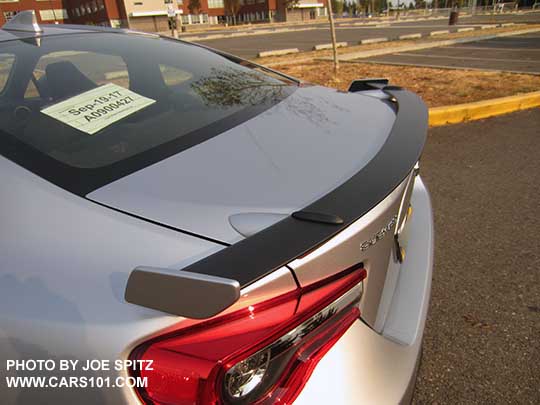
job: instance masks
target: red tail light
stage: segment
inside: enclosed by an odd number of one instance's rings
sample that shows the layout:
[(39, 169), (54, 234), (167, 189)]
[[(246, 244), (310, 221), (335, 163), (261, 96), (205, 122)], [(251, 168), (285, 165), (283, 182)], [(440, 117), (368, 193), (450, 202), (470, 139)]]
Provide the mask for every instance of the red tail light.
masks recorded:
[(147, 377), (147, 387), (138, 389), (139, 397), (147, 404), (160, 405), (291, 404), (301, 391), (318, 362), (359, 316), (358, 302), (362, 291), (361, 281), (367, 276), (363, 268), (353, 268), (340, 275), (271, 299), (238, 311), (195, 324), (146, 342), (134, 349), (130, 356), (131, 360), (153, 360), (153, 371), (133, 371), (139, 377)]

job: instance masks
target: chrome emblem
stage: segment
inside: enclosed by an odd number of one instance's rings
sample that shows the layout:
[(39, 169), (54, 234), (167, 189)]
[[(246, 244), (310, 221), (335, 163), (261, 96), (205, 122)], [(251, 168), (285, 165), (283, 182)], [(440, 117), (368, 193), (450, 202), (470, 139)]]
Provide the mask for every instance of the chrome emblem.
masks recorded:
[(394, 215), (390, 220), (387, 225), (377, 232), (372, 238), (361, 243), (360, 248), (361, 251), (366, 251), (372, 246), (385, 237), (387, 233), (391, 232), (396, 224), (398, 215)]

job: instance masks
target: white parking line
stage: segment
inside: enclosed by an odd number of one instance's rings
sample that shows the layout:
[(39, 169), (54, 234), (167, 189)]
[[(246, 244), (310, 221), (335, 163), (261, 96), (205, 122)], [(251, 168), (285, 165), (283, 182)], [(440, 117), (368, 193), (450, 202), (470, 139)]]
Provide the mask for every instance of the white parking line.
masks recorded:
[(497, 51), (501, 50), (508, 51), (536, 52), (540, 52), (540, 48), (502, 48), (484, 47), (478, 46), (480, 47), (470, 46), (447, 46), (444, 48), (449, 49), (474, 50), (482, 50)]
[(397, 66), (425, 67), (432, 68), (450, 70), (466, 70), (479, 71), (498, 72), (524, 74), (532, 75), (536, 76), (540, 76), (540, 72), (529, 71), (523, 70), (511, 70), (501, 69), (483, 68), (443, 65), (424, 63), (397, 62), (381, 61), (372, 61), (361, 60), (357, 61), (346, 61), (349, 63), (362, 63), (379, 64)]
[(449, 59), (460, 60), (468, 60), (487, 61), (508, 62), (517, 63), (521, 62), (525, 63), (529, 63), (540, 64), (540, 61), (530, 60), (503, 59), (497, 58), (487, 58), (467, 57), (455, 56), (435, 55), (415, 53), (396, 53), (393, 55), (404, 56), (415, 56), (429, 58)]

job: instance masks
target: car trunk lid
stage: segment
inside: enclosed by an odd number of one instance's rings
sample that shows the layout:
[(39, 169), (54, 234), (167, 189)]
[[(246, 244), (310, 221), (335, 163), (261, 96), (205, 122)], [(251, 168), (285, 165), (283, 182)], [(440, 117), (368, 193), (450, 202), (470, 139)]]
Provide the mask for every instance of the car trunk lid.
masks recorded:
[(300, 88), (289, 97), (263, 113), (217, 136), (100, 188), (87, 195), (89, 199), (118, 210), (172, 227), (231, 244), (244, 238), (321, 198), (355, 174), (375, 156), (385, 142), (395, 120), (395, 114), (391, 106), (376, 98), (314, 86)]

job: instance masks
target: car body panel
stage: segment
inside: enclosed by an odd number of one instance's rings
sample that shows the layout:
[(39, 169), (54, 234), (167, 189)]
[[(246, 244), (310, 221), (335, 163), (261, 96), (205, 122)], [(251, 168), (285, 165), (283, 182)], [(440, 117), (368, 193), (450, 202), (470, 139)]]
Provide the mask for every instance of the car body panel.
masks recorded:
[(358, 94), (348, 94), (317, 86), (299, 89), (280, 103), (254, 118), (196, 146), (109, 184), (89, 194), (87, 198), (108, 206), (181, 229), (229, 243), (237, 242), (244, 237), (230, 225), (229, 218), (235, 214), (253, 213), (289, 214), (306, 206), (334, 189), (360, 170), (380, 149), (386, 140), (396, 116), (390, 106), (376, 99)]
[[(83, 198), (65, 191), (0, 156), (0, 176), (4, 190), (0, 202), (1, 239), (0, 244), (0, 319), (1, 359), (69, 359), (82, 361), (127, 359), (132, 349), (141, 343), (196, 321), (127, 303), (123, 297), (129, 273), (138, 265), (180, 270), (227, 249), (229, 244), (247, 242), (252, 235), (327, 195), (368, 164), (381, 149), (396, 122), (396, 114), (383, 92), (374, 92), (370, 97), (311, 86), (303, 87), (282, 102), (253, 119), (189, 149), (107, 185)], [(395, 262), (391, 234), (362, 254), (353, 249), (384, 226), (400, 207), (409, 176), (399, 168), (386, 197), (378, 195), (369, 212), (299, 261), (275, 266), (251, 283), (242, 289), (240, 300), (222, 313), (228, 313), (287, 292), (338, 272), (343, 267), (363, 259), (368, 270), (365, 294), (360, 306), (370, 326), (358, 319), (323, 358), (294, 404), (330, 403), (348, 405), (360, 403), (392, 404), (402, 401), (409, 394), (419, 356), (430, 291), (433, 248), (433, 221), (429, 196), (420, 178), (415, 184), (410, 201), (415, 210), (407, 226), (409, 233), (408, 255), (402, 264)], [(127, 387), (110, 389), (2, 389), (2, 403), (140, 404), (135, 390)], [(46, 27), (45, 35), (60, 35), (86, 31), (82, 28)], [(41, 37), (33, 33), (0, 33), (0, 41)], [(90, 373), (104, 377), (128, 376), (125, 370)], [(380, 317), (381, 288), (386, 292), (384, 316)], [(382, 287), (388, 283), (388, 268), (396, 278), (390, 290)], [(11, 371), (6, 376), (30, 375)]]
[(363, 319), (374, 327), (378, 315), (381, 298), (387, 276), (387, 270), (391, 261), (395, 260), (394, 241), (393, 235), (395, 226), (382, 238), (364, 251), (361, 247), (362, 243), (370, 240), (379, 232), (389, 224), (397, 214), (405, 190), (406, 182), (405, 180), (380, 203), (365, 215), (321, 246), (308, 254), (291, 262), (290, 266), (294, 271), (301, 285), (308, 285), (338, 273), (359, 263), (363, 263), (364, 267), (368, 271), (368, 276), (364, 282), (365, 286), (361, 304), (361, 310)]
[[(1, 329), (0, 359), (39, 359), (51, 357), (57, 359), (113, 359), (124, 358), (124, 352), (134, 340), (177, 323), (178, 317), (126, 303), (123, 296), (127, 279), (132, 269), (140, 265), (180, 268), (200, 258), (222, 249), (222, 245), (186, 235), (118, 213), (66, 192), (5, 159), (0, 156), (0, 169), (3, 191), (1, 200), (0, 221), (2, 228), (0, 247), (0, 309)], [(88, 403), (119, 404), (121, 390), (62, 390), (47, 392), (39, 389), (29, 390), (2, 390), (2, 403), (60, 403), (71, 398), (71, 403)]]
[(433, 219), (429, 194), (421, 179), (417, 179), (410, 203), (415, 207), (410, 224), (410, 242), (407, 256), (400, 269), (399, 280), (385, 328), (385, 334), (407, 323), (410, 340), (406, 343), (399, 343), (394, 339), (380, 335), (360, 321), (356, 321), (322, 359), (297, 399), (294, 405), (322, 404), (331, 403), (335, 405), (354, 405), (358, 404), (393, 405), (400, 403), (408, 403), (421, 351), (422, 338), (429, 302), (433, 264)]

